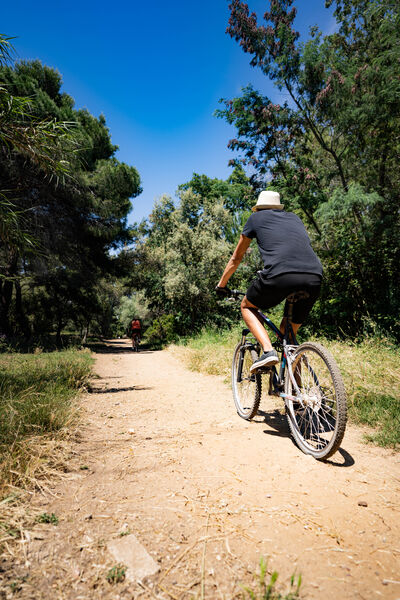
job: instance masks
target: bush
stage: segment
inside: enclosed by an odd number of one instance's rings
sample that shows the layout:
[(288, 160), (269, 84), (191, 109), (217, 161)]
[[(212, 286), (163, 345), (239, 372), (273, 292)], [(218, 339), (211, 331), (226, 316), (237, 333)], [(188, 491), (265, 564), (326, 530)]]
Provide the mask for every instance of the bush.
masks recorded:
[(150, 327), (145, 332), (145, 336), (148, 343), (153, 346), (161, 347), (176, 340), (174, 315), (169, 314), (167, 315), (163, 315), (155, 319)]

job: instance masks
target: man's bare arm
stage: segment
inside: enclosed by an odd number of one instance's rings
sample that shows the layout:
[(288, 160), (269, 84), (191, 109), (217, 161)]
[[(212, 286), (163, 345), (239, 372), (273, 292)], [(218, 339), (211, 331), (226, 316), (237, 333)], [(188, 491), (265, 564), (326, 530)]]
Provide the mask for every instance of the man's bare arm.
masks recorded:
[(251, 238), (246, 237), (242, 234), (240, 238), (236, 248), (233, 253), (226, 266), (223, 274), (217, 286), (222, 288), (226, 286), (230, 278), (236, 270), (241, 262), (243, 257), (251, 242)]

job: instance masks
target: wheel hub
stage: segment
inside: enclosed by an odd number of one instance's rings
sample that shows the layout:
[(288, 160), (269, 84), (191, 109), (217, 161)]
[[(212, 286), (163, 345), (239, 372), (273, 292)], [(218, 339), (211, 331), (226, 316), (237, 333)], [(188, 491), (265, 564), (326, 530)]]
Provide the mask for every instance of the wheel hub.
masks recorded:
[(302, 394), (302, 400), (304, 405), (311, 408), (314, 412), (318, 412), (321, 407), (322, 401), (322, 396), (319, 387), (315, 386), (308, 390), (308, 394)]

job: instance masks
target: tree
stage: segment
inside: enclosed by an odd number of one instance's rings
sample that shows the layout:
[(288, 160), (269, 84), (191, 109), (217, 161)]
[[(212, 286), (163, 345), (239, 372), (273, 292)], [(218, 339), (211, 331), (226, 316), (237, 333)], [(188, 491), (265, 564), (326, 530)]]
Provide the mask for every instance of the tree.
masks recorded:
[(203, 209), (204, 203), (217, 202), (222, 202), (224, 207), (230, 213), (230, 218), (224, 226), (223, 235), (229, 242), (234, 243), (240, 234), (247, 214), (254, 203), (254, 193), (251, 187), (250, 182), (242, 166), (233, 162), (233, 171), (226, 181), (216, 178), (210, 178), (204, 174), (200, 175), (194, 172), (190, 181), (179, 186), (177, 191), (183, 191), (192, 190), (192, 195), (190, 201), (186, 200), (186, 206), (181, 205), (182, 210), (186, 211), (186, 218), (194, 224), (197, 220)]
[[(23, 117), (26, 128), (36, 127), (38, 123), (53, 123), (55, 132), (60, 123), (70, 122), (68, 136), (57, 136), (57, 143), (51, 157), (57, 157), (58, 164), (64, 165), (67, 157), (68, 168), (60, 178), (60, 172), (44, 159), (36, 160), (36, 154), (26, 154), (18, 144), (12, 144), (0, 136), (0, 174), (3, 191), (12, 207), (17, 224), (12, 243), (2, 235), (0, 253), (2, 266), (0, 270), (1, 326), (6, 334), (22, 332), (29, 336), (28, 319), (23, 317), (23, 302), (19, 299), (19, 317), (10, 322), (10, 309), (14, 294), (17, 301), (18, 281), (29, 277), (31, 290), (24, 290), (29, 295), (34, 288), (44, 289), (55, 305), (61, 294), (65, 301), (75, 305), (74, 318), (80, 308), (84, 320), (88, 312), (86, 298), (94, 298), (97, 283), (107, 272), (116, 274), (119, 262), (110, 255), (110, 250), (119, 248), (132, 238), (127, 223), (127, 215), (131, 208), (130, 199), (141, 192), (139, 175), (135, 168), (118, 162), (114, 156), (117, 147), (112, 144), (104, 117), (95, 118), (86, 110), (74, 111), (72, 98), (61, 91), (61, 75), (53, 70), (34, 61), (18, 63), (14, 66), (3, 66), (0, 70), (0, 80), (11, 98), (22, 98), (29, 110)], [(64, 320), (54, 315), (54, 324), (58, 333)], [(35, 240), (35, 253), (28, 245), (29, 240)], [(10, 117), (11, 129), (16, 126), (16, 119)], [(92, 311), (99, 309), (99, 304), (91, 302)], [(8, 212), (8, 219), (15, 218)]]
[[(212, 324), (225, 325), (230, 323), (236, 309), (217, 299), (214, 289), (233, 248), (224, 233), (231, 220), (231, 215), (224, 206), (223, 199), (218, 199), (214, 196), (201, 196), (190, 187), (181, 186), (178, 194), (180, 203), (176, 206), (168, 196), (162, 197), (156, 204), (147, 222), (137, 227), (135, 249), (125, 252), (132, 265), (130, 283), (131, 289), (144, 289), (154, 319), (158, 319), (164, 315), (173, 315), (175, 332), (186, 335), (198, 330), (203, 326)], [(160, 320), (160, 330), (167, 324), (170, 332), (171, 322)], [(203, 184), (212, 181), (202, 177)]]
[[(390, 0), (328, 0), (327, 6), (335, 5), (338, 32), (323, 37), (318, 28), (311, 29), (311, 38), (302, 44), (294, 27), (296, 12), (292, 0), (271, 0), (270, 9), (264, 15), (265, 25), (260, 25), (256, 16), (243, 1), (235, 0), (230, 3), (231, 14), (227, 31), (252, 56), (251, 65), (260, 69), (280, 90), (284, 89), (291, 99), (280, 106), (250, 87), (244, 88), (242, 97), (223, 101), (226, 107), (216, 113), (237, 127), (238, 137), (230, 141), (229, 146), (242, 154), (244, 163), (250, 164), (256, 173), (251, 182), (255, 188), (270, 184), (282, 193), (287, 206), (302, 216), (311, 228), (317, 250), (323, 257), (330, 288), (319, 302), (324, 321), (329, 319), (331, 309), (328, 294), (335, 292), (338, 312), (344, 319), (343, 328), (350, 331), (360, 315), (381, 321), (384, 313), (387, 322), (398, 313), (399, 305), (386, 272), (399, 281), (400, 244), (388, 244), (388, 238), (398, 240), (400, 181), (398, 173), (400, 112), (398, 101), (400, 90), (400, 48), (398, 44), (400, 7)], [(370, 296), (370, 288), (380, 290), (380, 300), (357, 303), (356, 311), (349, 302), (356, 288), (361, 299)], [(349, 211), (345, 220), (337, 201), (340, 197)], [(374, 197), (374, 208), (364, 212)], [(326, 217), (335, 218), (327, 229)]]
[(128, 296), (122, 296), (119, 303), (115, 308), (115, 315), (118, 321), (118, 332), (121, 336), (128, 332), (130, 324), (133, 318), (137, 318), (141, 320), (143, 325), (150, 316), (149, 303), (143, 290), (139, 290)]

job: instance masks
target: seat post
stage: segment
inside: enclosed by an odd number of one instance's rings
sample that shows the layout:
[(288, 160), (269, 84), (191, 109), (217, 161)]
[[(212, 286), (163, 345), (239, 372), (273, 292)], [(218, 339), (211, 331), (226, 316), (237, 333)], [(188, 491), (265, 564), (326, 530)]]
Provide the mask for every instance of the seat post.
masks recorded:
[(293, 301), (288, 300), (288, 310), (287, 317), (288, 323), (290, 323), (292, 322), (293, 310)]

